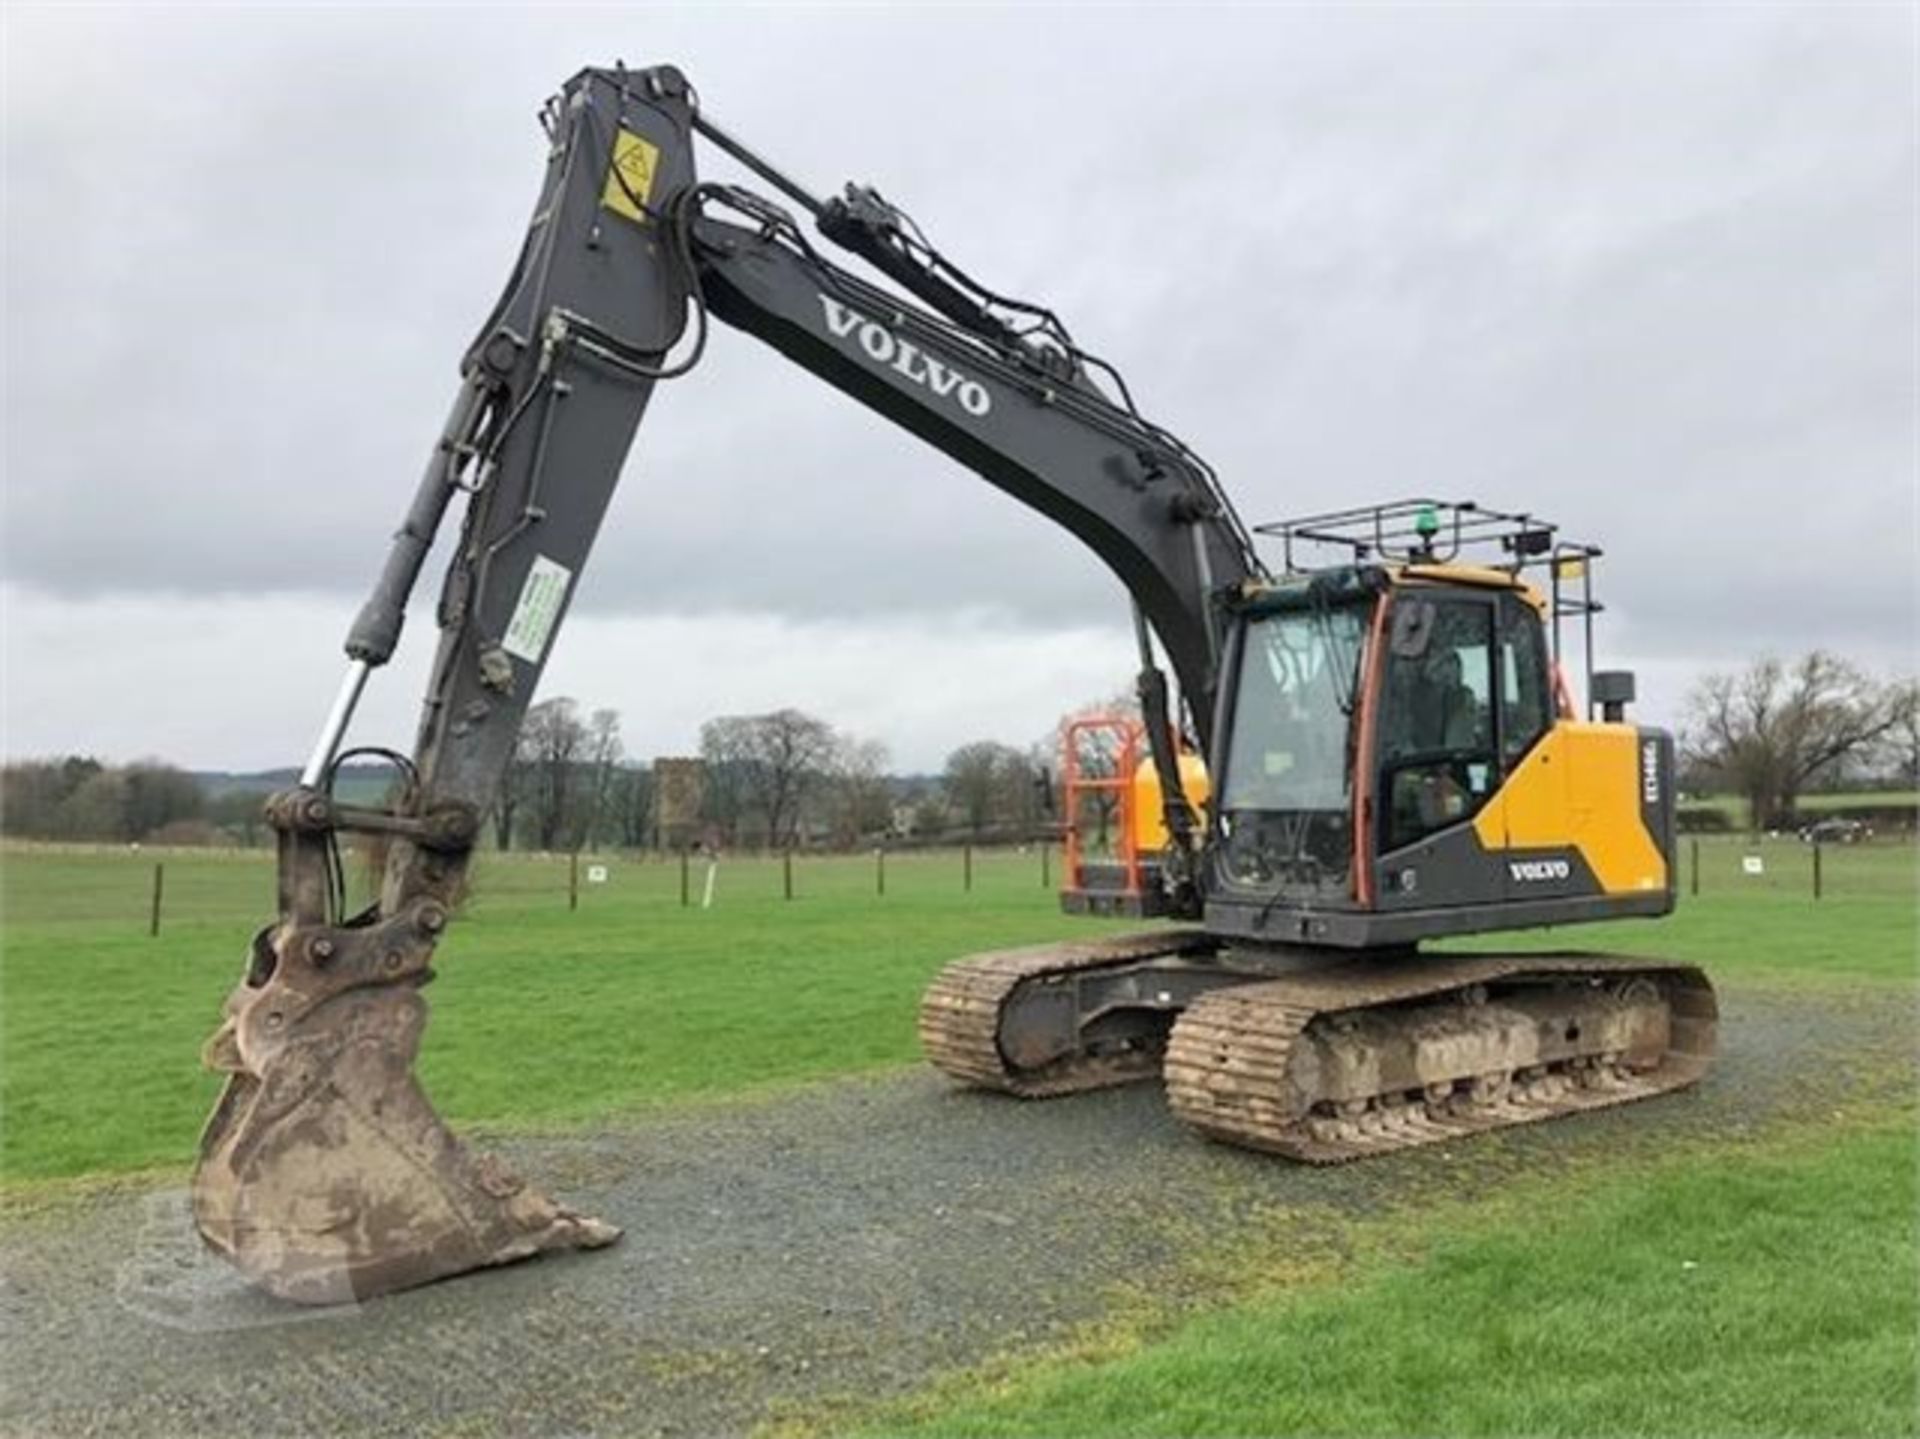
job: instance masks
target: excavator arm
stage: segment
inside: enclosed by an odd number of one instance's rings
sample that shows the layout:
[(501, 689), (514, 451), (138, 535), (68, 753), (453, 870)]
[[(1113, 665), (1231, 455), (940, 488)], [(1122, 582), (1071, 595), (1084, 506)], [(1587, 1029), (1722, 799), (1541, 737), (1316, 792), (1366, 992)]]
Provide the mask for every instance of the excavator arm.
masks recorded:
[[(653, 390), (697, 364), (713, 319), (749, 333), (1066, 528), (1103, 559), (1134, 598), (1142, 652), (1142, 692), (1175, 838), (1191, 847), (1193, 826), (1174, 767), (1171, 709), (1147, 633), (1158, 634), (1203, 749), (1214, 725), (1218, 654), (1214, 597), (1261, 573), (1249, 538), (1203, 461), (1137, 412), (1118, 374), (1079, 348), (1051, 313), (986, 293), (931, 248), (908, 219), (868, 189), (820, 202), (700, 114), (684, 76), (665, 68), (581, 71), (542, 112), (551, 145), (544, 182), (511, 280), (463, 359), (461, 387), (372, 594), (347, 637), (348, 672), (299, 783), (268, 806), (279, 844), (279, 920), (260, 932), (206, 1058), (228, 1081), (203, 1138), (194, 1184), (195, 1219), (208, 1243), (273, 1293), (315, 1304), (363, 1297), (547, 1250), (611, 1243), (619, 1231), (558, 1205), (447, 1131), (413, 1076), (432, 952), (460, 900), (473, 847)], [(394, 654), (409, 596), (457, 497), (465, 506), (437, 610), (440, 636), (413, 756), (397, 756), (405, 791), (390, 809), (352, 808), (332, 795), (344, 735), (369, 674)], [(913, 300), (825, 259), (789, 211), (746, 191), (698, 182), (693, 163), (696, 133), (750, 167)], [(378, 901), (348, 916), (336, 842), (343, 831), (385, 836), (390, 852)]]

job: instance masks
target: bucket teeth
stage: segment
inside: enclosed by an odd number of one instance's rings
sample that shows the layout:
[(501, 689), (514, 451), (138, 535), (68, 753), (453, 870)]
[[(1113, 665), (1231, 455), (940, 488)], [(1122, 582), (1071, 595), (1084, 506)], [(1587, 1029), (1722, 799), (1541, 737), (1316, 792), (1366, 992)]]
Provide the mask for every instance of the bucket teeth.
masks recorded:
[(349, 989), (312, 1007), (267, 1043), (249, 1044), (247, 1014), (268, 992), (241, 987), (229, 1005), (229, 1018), (206, 1047), (209, 1064), (228, 1072), (226, 1087), (206, 1127), (192, 1184), (194, 1221), (205, 1241), (269, 1293), (306, 1305), (346, 1303), (554, 1250), (602, 1247), (619, 1238), (618, 1228), (562, 1206), (527, 1184), (494, 1156), (472, 1152), (441, 1121), (412, 1072), (427, 1009), (416, 985), (398, 984)]

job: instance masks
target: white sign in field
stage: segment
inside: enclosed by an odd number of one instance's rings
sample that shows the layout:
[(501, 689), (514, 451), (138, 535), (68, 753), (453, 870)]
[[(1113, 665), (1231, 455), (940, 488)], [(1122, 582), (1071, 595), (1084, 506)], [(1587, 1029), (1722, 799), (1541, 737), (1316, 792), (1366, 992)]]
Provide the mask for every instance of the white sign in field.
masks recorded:
[(1756, 855), (1743, 856), (1742, 867), (1745, 875), (1763, 875), (1765, 871), (1764, 858)]
[(607, 866), (602, 864), (594, 864), (587, 867), (586, 876), (589, 883), (598, 884), (603, 884), (607, 882), (609, 877), (609, 871)]

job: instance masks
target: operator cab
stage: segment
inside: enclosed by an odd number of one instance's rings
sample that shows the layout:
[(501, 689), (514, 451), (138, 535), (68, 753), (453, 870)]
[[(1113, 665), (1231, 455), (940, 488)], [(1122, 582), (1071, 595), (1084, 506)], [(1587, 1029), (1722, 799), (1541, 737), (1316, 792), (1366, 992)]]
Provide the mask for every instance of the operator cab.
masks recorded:
[[(1562, 620), (1577, 618), (1591, 635), (1593, 546), (1559, 543), (1552, 525), (1471, 505), (1414, 500), (1263, 526), (1257, 531), (1281, 539), (1286, 567), (1279, 580), (1248, 586), (1232, 602), (1208, 838), (1207, 925), (1218, 932), (1297, 943), (1385, 947), (1435, 933), (1466, 933), (1622, 913), (1660, 913), (1671, 907), (1671, 739), (1657, 731), (1576, 717), (1557, 663)], [(1302, 554), (1331, 545), (1345, 562), (1307, 568)], [(1503, 562), (1483, 565), (1462, 554), (1491, 551)]]

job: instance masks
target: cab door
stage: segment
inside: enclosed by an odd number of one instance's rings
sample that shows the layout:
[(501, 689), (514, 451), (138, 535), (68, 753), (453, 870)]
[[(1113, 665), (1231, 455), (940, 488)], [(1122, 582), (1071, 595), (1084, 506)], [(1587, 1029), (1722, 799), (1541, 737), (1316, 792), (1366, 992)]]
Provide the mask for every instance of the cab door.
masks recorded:
[[(1567, 815), (1571, 771), (1566, 754), (1556, 754), (1544, 743), (1555, 719), (1552, 672), (1539, 613), (1517, 593), (1501, 594), (1497, 607), (1498, 731), (1500, 756), (1500, 789), (1476, 827), (1484, 844), (1499, 851), (1503, 898), (1536, 899), (1557, 897), (1578, 890), (1574, 863), (1564, 846), (1539, 846), (1537, 814)], [(1516, 805), (1528, 815), (1529, 843), (1514, 834)]]
[(1383, 910), (1455, 906), (1498, 901), (1504, 890), (1503, 865), (1475, 831), (1473, 821), (1499, 788), (1502, 773), (1499, 591), (1418, 587), (1396, 593), (1387, 622), (1387, 649), (1375, 734), (1377, 825), (1376, 907)]

